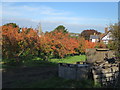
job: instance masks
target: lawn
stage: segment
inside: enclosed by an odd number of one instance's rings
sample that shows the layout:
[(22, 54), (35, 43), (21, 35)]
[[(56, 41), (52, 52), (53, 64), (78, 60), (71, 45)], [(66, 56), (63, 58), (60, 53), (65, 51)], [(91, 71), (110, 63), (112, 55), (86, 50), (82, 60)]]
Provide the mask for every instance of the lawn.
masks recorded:
[(42, 60), (40, 57), (30, 57), (24, 58), (24, 62), (22, 64), (18, 65), (14, 64), (16, 65), (7, 65), (3, 63), (5, 62), (0, 63), (0, 68), (15, 68), (21, 66), (31, 67), (42, 66), (57, 66), (58, 63), (64, 63), (75, 64), (77, 62), (81, 61), (85, 61), (86, 60), (86, 56), (84, 55), (78, 55), (74, 56), (69, 56), (62, 59), (54, 58), (50, 59), (47, 61)]
[(84, 55), (78, 55), (76, 56), (71, 56), (61, 59), (50, 59), (50, 62), (57, 63), (68, 63), (73, 64), (80, 61), (85, 61), (86, 60), (86, 56)]
[(69, 56), (65, 58), (61, 59), (55, 58), (50, 59), (47, 61), (45, 61), (38, 57), (35, 57), (28, 60), (27, 58), (23, 64), (24, 64), (24, 65), (29, 67), (32, 66), (32, 67), (35, 66), (53, 66), (58, 64), (59, 63), (64, 63), (75, 64), (77, 62), (81, 61), (85, 61), (86, 60), (86, 56), (84, 55), (78, 55), (74, 56)]

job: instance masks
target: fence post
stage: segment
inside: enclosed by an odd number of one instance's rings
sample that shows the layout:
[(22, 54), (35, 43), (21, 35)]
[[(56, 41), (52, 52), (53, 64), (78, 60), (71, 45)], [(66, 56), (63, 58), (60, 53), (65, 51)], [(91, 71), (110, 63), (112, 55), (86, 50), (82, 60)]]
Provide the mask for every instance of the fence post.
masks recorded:
[(119, 63), (119, 75), (120, 73), (120, 61)]

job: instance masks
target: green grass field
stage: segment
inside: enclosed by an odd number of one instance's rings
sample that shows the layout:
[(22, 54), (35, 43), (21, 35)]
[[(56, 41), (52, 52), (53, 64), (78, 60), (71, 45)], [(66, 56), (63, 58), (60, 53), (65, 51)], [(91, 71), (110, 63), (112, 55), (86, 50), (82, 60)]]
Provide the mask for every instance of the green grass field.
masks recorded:
[(81, 61), (85, 61), (86, 60), (86, 56), (84, 55), (79, 55), (75, 56), (71, 56), (61, 59), (50, 59), (50, 62), (57, 63), (71, 63), (69, 64), (75, 63)]
[[(81, 61), (85, 61), (86, 60), (86, 56), (84, 55), (78, 55), (74, 56), (69, 56), (65, 58), (61, 59), (57, 59), (57, 58), (50, 59), (47, 61), (45, 61), (38, 57), (26, 58), (24, 58), (24, 62), (21, 64), (24, 66), (30, 67), (39, 66), (50, 66), (57, 65), (59, 63), (64, 63), (75, 64), (77, 62)], [(0, 66), (3, 66), (0, 68), (12, 68), (19, 67), (19, 65), (12, 65), (0, 64)], [(4, 63), (3, 61), (2, 63)]]
[(77, 62), (81, 61), (85, 61), (86, 60), (86, 56), (84, 55), (79, 55), (75, 56), (69, 56), (65, 58), (61, 59), (53, 58), (55, 59), (50, 59), (47, 61), (45, 61), (38, 57), (34, 57), (34, 58), (30, 60), (26, 60), (24, 63), (24, 65), (29, 66), (43, 66), (56, 65), (59, 63), (64, 63), (75, 64)]

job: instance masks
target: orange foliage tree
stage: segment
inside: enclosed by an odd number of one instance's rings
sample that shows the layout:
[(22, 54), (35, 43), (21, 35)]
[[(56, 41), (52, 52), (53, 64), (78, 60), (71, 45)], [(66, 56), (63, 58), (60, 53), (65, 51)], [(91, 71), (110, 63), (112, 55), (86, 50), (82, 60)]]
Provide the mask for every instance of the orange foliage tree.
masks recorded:
[[(56, 30), (49, 32), (48, 32), (41, 36), (38, 36), (37, 31), (32, 29), (33, 28), (19, 28), (16, 24), (10, 23), (12, 24), (7, 24), (0, 27), (2, 30), (2, 39), (3, 37), (2, 44), (2, 48), (3, 58), (7, 58), (8, 59), (16, 57), (25, 56), (34, 55), (34, 56), (38, 55), (40, 57), (44, 60), (48, 60), (52, 55), (52, 57), (63, 58), (68, 55), (75, 54), (85, 53), (85, 49), (90, 48), (95, 48), (96, 44), (97, 46), (98, 44), (91, 42), (88, 41), (81, 37), (76, 37), (78, 38), (72, 37), (70, 36), (69, 32), (66, 33), (59, 29), (60, 30)], [(101, 46), (101, 45), (102, 44), (98, 45)]]
[(96, 44), (95, 42), (90, 42), (92, 41), (85, 40), (85, 48), (87, 49), (91, 48), (95, 48)]
[(11, 24), (6, 24), (8, 25), (4, 25), (0, 27), (1, 29), (2, 27), (2, 52), (3, 58), (10, 59), (14, 59), (16, 56), (17, 58), (23, 55), (24, 56), (31, 54), (33, 54), (33, 52), (36, 48), (37, 38), (38, 38), (37, 34), (34, 30), (29, 28), (30, 29), (26, 28), (21, 29), (18, 27), (13, 27), (13, 25)]
[[(67, 55), (69, 54), (73, 54), (76, 53), (75, 48), (78, 48), (79, 44), (77, 43), (76, 39), (69, 37), (69, 34), (67, 33), (63, 33), (63, 32), (59, 30), (60, 31), (49, 32), (51, 33), (47, 33), (41, 38), (45, 38), (43, 39), (48, 41), (46, 43), (48, 44), (41, 46), (44, 47), (46, 47), (46, 51), (47, 51), (56, 57), (61, 57), (62, 58)], [(42, 43), (40, 44), (42, 45)], [(50, 48), (47, 48), (48, 47)]]

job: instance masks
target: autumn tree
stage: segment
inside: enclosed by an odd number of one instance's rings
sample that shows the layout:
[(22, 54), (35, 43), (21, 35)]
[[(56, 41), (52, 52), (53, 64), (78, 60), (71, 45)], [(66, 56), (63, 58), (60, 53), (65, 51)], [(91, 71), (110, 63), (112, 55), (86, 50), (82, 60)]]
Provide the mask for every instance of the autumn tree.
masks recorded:
[(77, 48), (79, 47), (79, 43), (78, 42), (80, 41), (75, 38), (70, 37), (70, 34), (68, 33), (63, 33), (62, 30), (54, 30), (56, 31), (48, 32), (44, 35), (44, 38), (48, 38), (50, 40), (46, 40), (48, 41), (46, 42), (50, 44), (45, 44), (50, 46), (51, 44), (51, 50), (52, 48), (51, 52), (53, 55), (54, 56), (58, 58), (62, 58), (68, 55), (74, 54), (79, 52), (78, 51)]
[(79, 44), (78, 48), (76, 48), (76, 52), (79, 54), (85, 53), (86, 45), (85, 47), (86, 43), (85, 45), (85, 39), (83, 37), (79, 37), (77, 38), (76, 39), (78, 44)]
[(96, 44), (96, 43), (86, 40), (85, 41), (85, 47), (86, 49), (91, 48), (95, 48)]
[[(1, 26), (2, 30), (2, 35), (3, 39), (2, 46), (3, 59), (5, 58), (10, 60), (10, 59), (15, 61), (16, 63), (16, 61), (19, 62), (19, 57), (23, 55), (24, 56), (31, 54), (33, 54), (34, 49), (35, 51), (36, 46), (35, 46), (37, 42), (37, 35), (36, 31), (32, 30), (34, 29), (28, 28), (23, 28), (21, 32), (19, 32), (19, 28), (20, 29), (17, 25), (17, 27), (14, 27), (10, 24), (6, 25)], [(16, 58), (18, 59), (15, 59)]]
[(21, 36), (17, 34), (19, 34), (18, 31), (19, 28), (17, 26), (16, 28), (11, 25), (12, 24), (6, 24), (8, 25), (1, 26), (2, 30), (2, 39), (3, 37), (2, 48), (3, 58), (6, 57), (6, 58), (10, 58), (15, 55), (12, 54), (14, 54), (18, 51), (15, 50), (20, 50), (17, 48), (19, 48), (17, 44), (17, 42), (19, 38), (16, 38), (17, 35), (18, 37)]
[[(7, 24), (0, 27), (2, 30), (3, 41), (2, 44), (3, 59), (7, 59), (9, 63), (10, 62), (18, 62), (23, 61), (19, 58), (22, 57), (29, 57), (30, 55), (33, 56), (38, 56), (44, 60), (49, 60), (49, 58), (54, 57), (59, 58), (63, 58), (67, 56), (68, 55), (80, 54), (85, 52), (85, 49), (90, 48), (94, 48), (96, 44), (88, 41), (83, 38), (84, 37), (71, 37), (69, 32), (66, 32), (66, 31), (65, 27), (61, 26), (60, 26), (54, 30), (50, 32), (47, 32), (43, 35), (39, 36), (37, 33), (37, 31), (31, 28), (19, 28), (19, 26), (15, 24), (11, 23), (13, 24), (9, 23), (11, 24)], [(17, 56), (17, 60), (16, 58)]]

